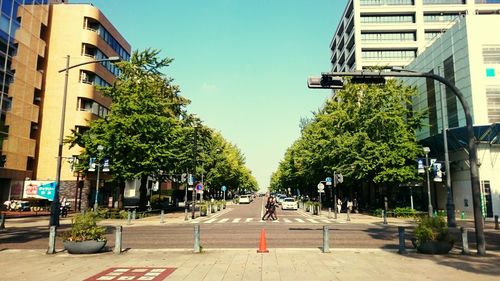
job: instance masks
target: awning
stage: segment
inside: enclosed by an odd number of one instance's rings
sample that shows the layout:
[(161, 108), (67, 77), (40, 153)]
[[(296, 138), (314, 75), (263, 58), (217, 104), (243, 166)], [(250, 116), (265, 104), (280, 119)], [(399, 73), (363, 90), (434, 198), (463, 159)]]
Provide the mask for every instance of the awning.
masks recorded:
[[(473, 126), (475, 139), (479, 142), (494, 145), (500, 144), (500, 123), (494, 123), (490, 125)], [(448, 150), (451, 152), (465, 149), (468, 150), (468, 144), (467, 127), (448, 128)], [(431, 155), (438, 155), (444, 153), (443, 133), (420, 140), (419, 142), (422, 146), (431, 148)]]

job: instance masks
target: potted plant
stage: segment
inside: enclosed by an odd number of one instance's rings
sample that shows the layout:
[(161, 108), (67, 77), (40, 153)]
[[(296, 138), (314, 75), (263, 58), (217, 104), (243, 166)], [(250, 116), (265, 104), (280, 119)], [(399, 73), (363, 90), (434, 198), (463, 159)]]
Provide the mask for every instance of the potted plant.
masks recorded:
[(200, 212), (200, 216), (205, 216), (207, 215), (208, 205), (205, 203), (201, 203), (199, 204)]
[(62, 238), (64, 247), (70, 254), (87, 254), (99, 252), (105, 245), (107, 241), (105, 237), (106, 228), (97, 225), (97, 215), (91, 212), (86, 213), (76, 215), (72, 220), (72, 224), (71, 229), (63, 233)]
[(216, 206), (215, 202), (211, 202), (210, 204), (211, 208), (211, 213), (215, 213), (216, 211)]
[(223, 209), (226, 209), (226, 201), (224, 200), (222, 200), (222, 203)]
[(219, 200), (217, 200), (216, 203), (217, 207), (217, 211), (221, 211), (222, 209), (222, 202)]
[(306, 212), (310, 212), (311, 210), (311, 206), (312, 208), (313, 202), (311, 201), (307, 201), (305, 202)]
[(445, 220), (441, 217), (422, 217), (419, 221), (418, 225), (415, 231), (415, 238), (411, 240), (418, 252), (426, 254), (446, 254), (452, 249), (454, 244), (454, 240), (450, 236)]

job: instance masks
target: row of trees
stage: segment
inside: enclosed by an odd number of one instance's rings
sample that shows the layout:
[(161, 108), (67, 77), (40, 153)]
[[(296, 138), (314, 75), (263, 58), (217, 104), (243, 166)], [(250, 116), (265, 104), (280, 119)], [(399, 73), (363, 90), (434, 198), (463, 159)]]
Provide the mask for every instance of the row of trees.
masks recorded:
[(125, 181), (141, 178), (141, 205), (146, 206), (146, 186), (148, 176), (161, 181), (170, 180), (180, 183), (183, 174), (193, 173), (198, 181), (204, 176), (206, 184), (211, 187), (220, 187), (225, 184), (233, 192), (239, 189), (256, 190), (258, 184), (245, 164), (245, 158), (238, 148), (224, 139), (221, 134), (206, 126), (197, 118), (186, 110), (189, 100), (181, 96), (179, 87), (173, 84), (172, 80), (161, 71), (173, 61), (168, 58), (159, 58), (159, 50), (147, 49), (143, 51), (135, 51), (129, 61), (123, 61), (116, 64), (121, 73), (112, 87), (100, 88), (104, 95), (110, 97), (113, 101), (108, 116), (92, 121), (88, 130), (84, 132), (73, 131), (73, 135), (66, 137), (66, 142), (73, 146), (77, 145), (83, 149), (76, 168), (82, 171), (87, 170), (90, 157), (100, 155), (97, 149), (100, 144), (104, 149), (100, 154), (111, 160), (110, 176), (114, 182), (123, 189)]
[(412, 111), (412, 98), (416, 93), (415, 89), (404, 85), (396, 80), (390, 80), (383, 84), (355, 84), (348, 81), (342, 90), (337, 91), (335, 97), (327, 100), (324, 106), (310, 119), (302, 121), (302, 136), (289, 147), (271, 179), (271, 190), (300, 190), (301, 194), (317, 195), (316, 185), (328, 176), (332, 176), (334, 172), (342, 173), (344, 177), (343, 188), (348, 187), (351, 192), (365, 184), (373, 184), (377, 186), (393, 187), (419, 179), (416, 168), (416, 159), (421, 153), (421, 147), (417, 144), (415, 133), (420, 126), (424, 113)]

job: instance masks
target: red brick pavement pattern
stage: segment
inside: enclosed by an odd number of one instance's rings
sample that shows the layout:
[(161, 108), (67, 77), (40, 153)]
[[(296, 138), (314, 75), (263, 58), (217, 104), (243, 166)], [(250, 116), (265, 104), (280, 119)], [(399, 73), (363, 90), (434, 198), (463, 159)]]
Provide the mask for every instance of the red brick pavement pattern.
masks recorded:
[(83, 281), (91, 281), (114, 280), (147, 280), (158, 281), (163, 280), (171, 274), (177, 268), (169, 268), (147, 267), (118, 267), (114, 268), (110, 268), (89, 278)]

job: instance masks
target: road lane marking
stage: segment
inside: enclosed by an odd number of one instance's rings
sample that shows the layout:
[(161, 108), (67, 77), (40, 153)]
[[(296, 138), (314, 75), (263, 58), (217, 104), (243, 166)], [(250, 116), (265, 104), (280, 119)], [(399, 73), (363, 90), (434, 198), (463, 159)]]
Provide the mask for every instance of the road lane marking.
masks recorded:
[(323, 222), (328, 223), (332, 223), (330, 222), (332, 221), (328, 220), (324, 219), (326, 220), (320, 220)]
[(247, 223), (253, 220), (253, 218), (246, 218), (245, 223)]
[(225, 219), (221, 219), (221, 220), (217, 222), (220, 223), (224, 223), (228, 221), (230, 219), (228, 218), (223, 218)]
[(291, 223), (292, 221), (290, 219), (284, 218), (284, 222), (287, 223)]
[(299, 218), (295, 218), (296, 221), (302, 223), (305, 221)]
[(240, 218), (237, 218), (233, 219), (232, 223), (237, 223), (242, 219)]
[(313, 223), (317, 223), (319, 222), (313, 219), (308, 218), (307, 220)]
[(213, 218), (211, 219), (206, 221), (203, 223), (208, 224), (213, 222), (217, 219), (215, 218)]

